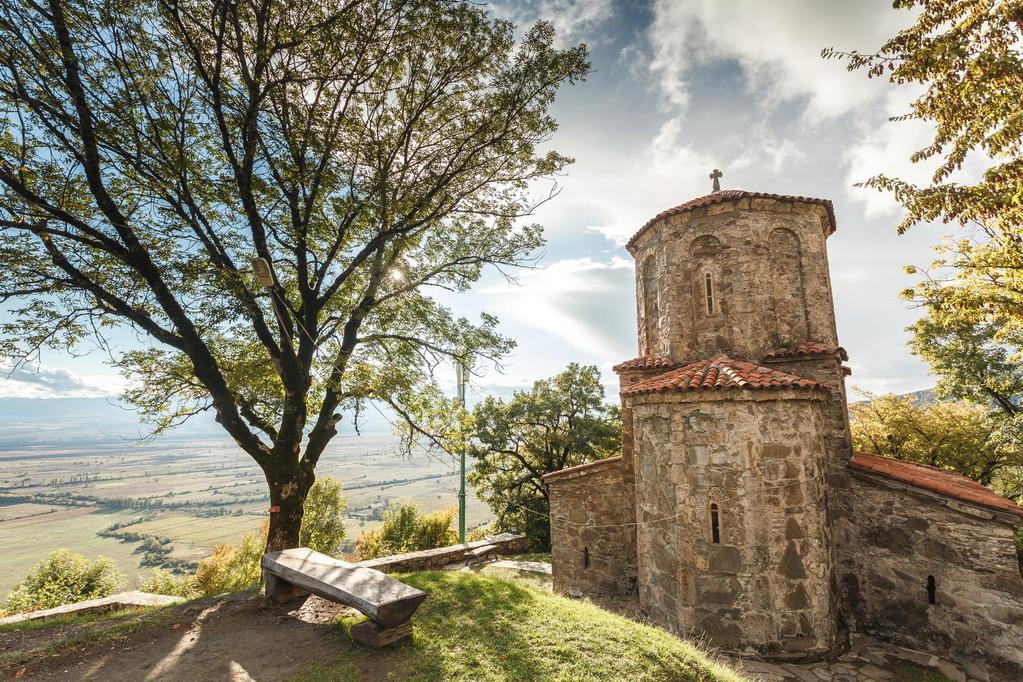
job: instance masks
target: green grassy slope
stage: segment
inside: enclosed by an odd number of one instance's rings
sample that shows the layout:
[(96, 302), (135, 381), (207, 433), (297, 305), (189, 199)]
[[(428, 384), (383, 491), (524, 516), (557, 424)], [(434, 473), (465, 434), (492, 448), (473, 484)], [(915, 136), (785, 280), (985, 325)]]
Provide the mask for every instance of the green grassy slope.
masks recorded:
[[(716, 664), (695, 647), (656, 628), (642, 625), (584, 602), (567, 599), (511, 581), (457, 572), (428, 572), (404, 575), (400, 579), (431, 594), (416, 614), (414, 639), (380, 651), (349, 643), (336, 658), (301, 673), (295, 679), (303, 682), (359, 679), (420, 681), (447, 680), (483, 681), (510, 680), (615, 680), (730, 681), (743, 679), (725, 666)], [(360, 620), (355, 619), (342, 624), (347, 628)]]

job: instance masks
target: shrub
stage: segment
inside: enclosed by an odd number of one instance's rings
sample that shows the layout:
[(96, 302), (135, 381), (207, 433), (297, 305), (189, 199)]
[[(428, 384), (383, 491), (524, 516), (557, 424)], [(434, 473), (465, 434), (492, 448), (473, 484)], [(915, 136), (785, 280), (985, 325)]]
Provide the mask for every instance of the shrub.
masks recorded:
[(260, 562), (265, 546), (265, 530), (263, 535), (247, 532), (238, 546), (225, 544), (215, 547), (211, 555), (201, 560), (193, 578), (197, 592), (205, 596), (209, 596), (246, 589), (259, 583), (261, 573)]
[(114, 593), (125, 580), (124, 574), (119, 571), (111, 559), (102, 556), (92, 560), (66, 549), (58, 549), (34, 566), (23, 581), (12, 590), (5, 602), (4, 609), (9, 612), (19, 612), (46, 609), (91, 599), (104, 597)]
[(309, 492), (305, 504), (302, 526), (300, 532), (300, 545), (330, 555), (337, 555), (345, 538), (344, 514), (347, 509), (347, 505), (343, 497), (341, 483), (335, 479), (326, 477), (316, 480)]
[(140, 589), (144, 591), (156, 594), (176, 596), (187, 598), (193, 598), (202, 596), (198, 591), (194, 579), (194, 575), (188, 574), (177, 574), (164, 569), (156, 569), (150, 573), (148, 577), (142, 581)]
[(356, 552), (361, 559), (367, 559), (441, 547), (457, 543), (458, 539), (457, 532), (452, 525), (456, 512), (454, 507), (425, 515), (416, 503), (409, 501), (401, 501), (387, 508), (382, 526), (376, 530), (363, 533), (356, 543)]
[[(264, 522), (260, 533), (246, 533), (239, 545), (223, 544), (216, 547), (210, 555), (200, 561), (193, 575), (178, 575), (162, 570), (153, 571), (143, 583), (144, 591), (192, 598), (202, 596), (210, 596), (246, 589), (259, 584), (261, 577), (260, 561), (264, 551), (269, 524)], [(323, 478), (314, 483), (307, 499), (300, 539), (302, 545), (327, 554), (337, 554), (345, 535), (343, 515), (348, 506), (343, 500), (341, 483), (331, 478)], [(427, 522), (423, 528), (434, 536), (439, 532)]]
[(466, 542), (473, 542), (481, 540), (491, 535), (496, 534), (492, 524), (483, 524), (467, 531), (466, 536)]

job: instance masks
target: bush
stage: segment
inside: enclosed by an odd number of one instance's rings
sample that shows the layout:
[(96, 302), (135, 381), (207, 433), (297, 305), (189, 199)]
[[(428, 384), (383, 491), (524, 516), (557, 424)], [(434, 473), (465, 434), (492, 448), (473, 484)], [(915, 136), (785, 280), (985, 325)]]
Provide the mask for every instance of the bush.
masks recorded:
[[(246, 589), (259, 584), (261, 577), (260, 561), (264, 552), (269, 524), (264, 521), (261, 532), (244, 534), (240, 545), (223, 544), (215, 547), (211, 555), (201, 560), (193, 575), (179, 575), (163, 570), (154, 571), (143, 583), (144, 591), (190, 598), (215, 595)], [(336, 479), (324, 478), (314, 483), (307, 498), (299, 544), (327, 554), (337, 554), (345, 535), (343, 515), (347, 507), (342, 495), (342, 486)]]
[(156, 594), (176, 596), (187, 598), (193, 598), (202, 596), (198, 591), (194, 579), (194, 575), (186, 574), (177, 574), (164, 569), (156, 569), (141, 583), (140, 590)]
[(201, 560), (194, 574), (188, 575), (175, 574), (165, 570), (156, 570), (143, 582), (142, 589), (147, 592), (191, 598), (210, 596), (247, 589), (260, 583), (261, 575), (260, 561), (264, 551), (267, 526), (264, 522), (261, 533), (246, 533), (239, 545), (221, 544), (214, 548), (212, 554)]
[(491, 535), (495, 535), (495, 529), (493, 528), (493, 524), (484, 524), (475, 528), (468, 530), (466, 534), (466, 542), (473, 542), (482, 540)]
[(14, 613), (52, 608), (81, 601), (108, 596), (116, 592), (125, 579), (112, 560), (103, 556), (91, 561), (82, 555), (60, 548), (34, 566), (23, 581), (13, 589), (6, 599), (4, 610)]
[(341, 546), (346, 534), (344, 523), (344, 516), (347, 506), (342, 494), (342, 485), (338, 480), (326, 477), (316, 481), (310, 490), (305, 503), (303, 521), (300, 533), (300, 545), (332, 556), (340, 553)]
[(387, 508), (382, 526), (376, 530), (363, 533), (356, 543), (356, 552), (362, 560), (408, 552), (425, 550), (455, 544), (458, 540), (457, 532), (453, 527), (456, 510), (451, 508), (425, 515), (416, 503), (409, 501), (401, 501)]

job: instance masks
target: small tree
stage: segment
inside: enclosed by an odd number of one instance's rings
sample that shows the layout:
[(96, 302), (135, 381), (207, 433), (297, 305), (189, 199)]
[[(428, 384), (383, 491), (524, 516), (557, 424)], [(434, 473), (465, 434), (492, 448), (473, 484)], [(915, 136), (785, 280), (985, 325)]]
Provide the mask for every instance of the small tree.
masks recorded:
[(383, 523), (377, 530), (364, 532), (356, 542), (356, 553), (363, 559), (374, 558), (415, 551), (419, 551), (452, 545), (458, 543), (458, 535), (452, 524), (457, 512), (454, 507), (429, 514), (424, 514), (418, 505), (411, 501), (400, 501), (390, 505), (385, 513)]
[(348, 508), (342, 493), (342, 485), (338, 480), (328, 477), (317, 480), (310, 490), (306, 503), (299, 541), (300, 545), (330, 555), (338, 554), (346, 534), (343, 516)]
[(573, 363), (552, 379), (536, 381), (530, 391), (518, 392), (507, 402), (489, 396), (473, 410), (474, 434), (468, 450), (474, 466), (468, 480), (496, 514), (496, 529), (524, 532), (536, 550), (548, 550), (550, 545), (548, 488), (541, 478), (546, 474), (573, 466), (619, 454), (621, 442), (621, 421), (619, 408), (605, 404), (605, 394), (596, 366), (581, 366)]
[(23, 581), (16, 586), (7, 597), (4, 606), (5, 612), (19, 612), (46, 609), (96, 598), (106, 597), (114, 593), (124, 582), (126, 576), (117, 569), (113, 560), (102, 556), (92, 560), (66, 549), (59, 549), (34, 566)]

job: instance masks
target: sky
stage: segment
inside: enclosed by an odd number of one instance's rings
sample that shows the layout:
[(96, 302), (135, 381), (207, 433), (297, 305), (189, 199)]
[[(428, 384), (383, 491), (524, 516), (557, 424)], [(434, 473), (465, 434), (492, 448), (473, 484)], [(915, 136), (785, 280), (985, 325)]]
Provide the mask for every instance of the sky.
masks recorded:
[[(594, 70), (586, 81), (563, 89), (552, 111), (561, 125), (550, 146), (576, 160), (559, 182), (560, 195), (539, 209), (533, 219), (545, 226), (547, 241), (540, 268), (519, 272), (515, 284), (489, 272), (472, 291), (445, 300), (458, 314), (474, 317), (484, 310), (499, 317), (502, 331), (519, 344), (498, 372), (492, 369), (475, 381), (474, 392), (504, 394), (561, 371), (570, 362), (598, 365), (609, 387), (617, 385), (611, 366), (637, 354), (633, 263), (623, 243), (656, 213), (711, 191), (710, 170), (723, 170), (722, 187), (827, 198), (834, 202), (839, 230), (827, 241), (839, 336), (850, 357), (850, 388), (875, 392), (910, 392), (934, 385), (925, 365), (907, 350), (905, 329), (920, 313), (898, 295), (915, 281), (902, 270), (907, 264), (927, 265), (943, 228), (923, 225), (897, 236), (900, 209), (888, 196), (853, 186), (880, 171), (915, 181), (926, 181), (928, 169), (909, 163), (910, 153), (930, 142), (930, 129), (920, 122), (888, 122), (890, 116), (904, 113), (915, 91), (847, 71), (842, 63), (820, 59), (822, 48), (871, 51), (913, 19), (909, 12), (892, 10), (890, 0), (771, 0), (656, 0), (646, 3), (621, 0), (510, 0), (491, 6), (496, 16), (513, 20), (521, 30), (540, 18), (554, 22), (561, 47), (586, 42)], [(35, 366), (8, 374), (0, 364), (0, 397), (102, 397), (116, 395), (123, 383), (99, 351), (75, 357), (48, 351)]]

